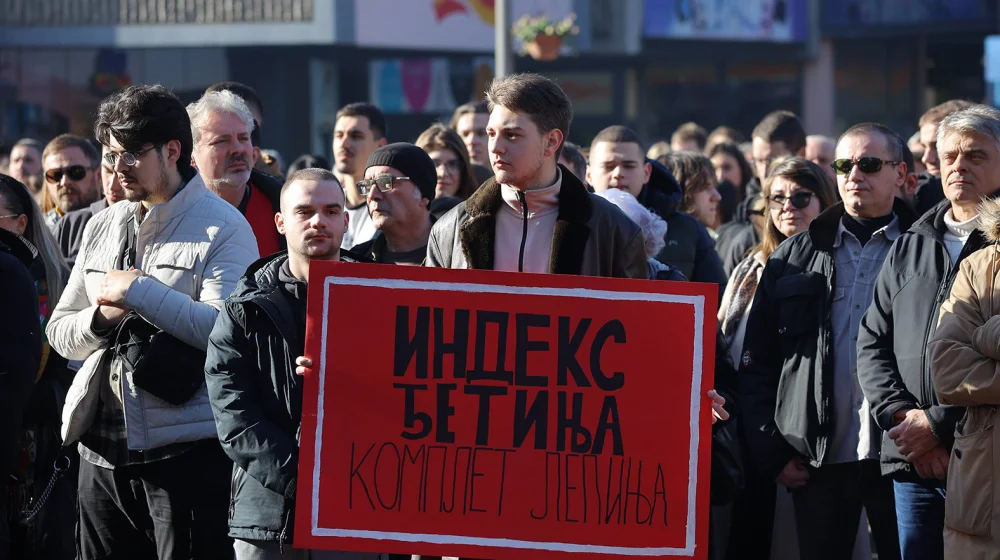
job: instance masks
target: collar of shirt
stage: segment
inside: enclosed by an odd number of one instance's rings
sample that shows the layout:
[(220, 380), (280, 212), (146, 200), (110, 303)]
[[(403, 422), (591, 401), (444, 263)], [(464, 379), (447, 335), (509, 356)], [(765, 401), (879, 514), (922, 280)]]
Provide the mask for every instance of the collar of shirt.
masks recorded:
[(555, 181), (551, 186), (524, 191), (520, 191), (508, 185), (501, 184), (501, 194), (507, 210), (511, 212), (519, 218), (524, 218), (518, 193), (523, 192), (527, 210), (527, 218), (532, 219), (558, 211), (559, 199), (559, 194), (561, 186), (561, 170), (557, 168), (557, 176)]
[[(899, 223), (898, 216), (894, 215), (892, 221), (887, 225), (873, 233), (872, 240), (877, 236), (882, 235), (888, 240), (890, 244), (896, 240), (901, 234), (899, 227)], [(834, 241), (833, 247), (837, 250), (843, 243), (843, 237), (847, 235), (856, 240), (855, 236), (845, 227), (842, 218), (838, 225), (838, 229)]]

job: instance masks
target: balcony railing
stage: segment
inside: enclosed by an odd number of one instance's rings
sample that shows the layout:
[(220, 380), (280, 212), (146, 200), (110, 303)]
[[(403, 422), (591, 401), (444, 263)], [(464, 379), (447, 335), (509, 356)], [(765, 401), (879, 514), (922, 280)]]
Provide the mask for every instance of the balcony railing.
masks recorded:
[(310, 22), (313, 18), (314, 0), (3, 0), (0, 4), (0, 26), (96, 26), (119, 25), (254, 23)]

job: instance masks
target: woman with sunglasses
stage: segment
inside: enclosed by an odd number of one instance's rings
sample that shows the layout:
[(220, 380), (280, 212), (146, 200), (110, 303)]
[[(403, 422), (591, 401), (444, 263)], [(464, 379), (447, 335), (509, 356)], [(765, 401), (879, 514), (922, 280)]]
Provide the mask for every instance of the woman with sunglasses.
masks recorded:
[[(766, 203), (762, 241), (734, 270), (727, 285), (718, 314), (718, 318), (733, 364), (740, 364), (743, 348), (743, 340), (750, 308), (767, 259), (785, 239), (808, 229), (810, 223), (835, 201), (835, 186), (830, 178), (819, 166), (805, 159), (796, 157), (783, 160), (774, 167), (763, 186), (762, 196)], [(732, 552), (731, 557), (754, 558), (771, 558), (772, 538), (772, 527), (775, 516), (776, 485), (774, 479), (755, 474), (749, 461), (743, 461), (746, 472), (744, 495), (735, 503), (728, 549)], [(775, 542), (775, 548), (797, 550), (793, 542)], [(779, 521), (780, 535), (795, 535), (795, 531)], [(790, 509), (790, 500), (785, 498), (783, 505)]]
[[(27, 187), (9, 176), (0, 174), (0, 228), (21, 236), (38, 252), (30, 268), (35, 283), (43, 343), (40, 366), (31, 398), (25, 411), (16, 475), (27, 496), (38, 499), (53, 473), (53, 466), (58, 460), (61, 466), (69, 466), (68, 454), (61, 448), (60, 429), (61, 401), (72, 380), (73, 373), (66, 359), (52, 351), (44, 335), (51, 312), (66, 287), (70, 272), (63, 259), (56, 241), (46, 225), (41, 211)], [(74, 539), (76, 475), (69, 471), (59, 479), (44, 511), (24, 533), (12, 535), (12, 542), (28, 551), (40, 546), (38, 558), (73, 558)], [(14, 553), (13, 557), (29, 557)]]
[(435, 197), (454, 197), (464, 201), (477, 189), (478, 185), (473, 174), (467, 149), (464, 143), (457, 133), (440, 123), (435, 123), (418, 137), (416, 144), (430, 156), (436, 168), (438, 178), (435, 190)]

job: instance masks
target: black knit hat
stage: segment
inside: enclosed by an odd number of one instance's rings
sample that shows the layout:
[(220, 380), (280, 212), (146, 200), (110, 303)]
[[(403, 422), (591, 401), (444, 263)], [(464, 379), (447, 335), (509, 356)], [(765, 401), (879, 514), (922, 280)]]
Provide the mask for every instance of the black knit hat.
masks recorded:
[(420, 191), (423, 197), (430, 201), (434, 200), (437, 177), (436, 167), (428, 154), (421, 148), (413, 144), (401, 142), (385, 145), (375, 150), (368, 159), (366, 169), (375, 166), (385, 166), (394, 168), (400, 171), (404, 176), (408, 176)]

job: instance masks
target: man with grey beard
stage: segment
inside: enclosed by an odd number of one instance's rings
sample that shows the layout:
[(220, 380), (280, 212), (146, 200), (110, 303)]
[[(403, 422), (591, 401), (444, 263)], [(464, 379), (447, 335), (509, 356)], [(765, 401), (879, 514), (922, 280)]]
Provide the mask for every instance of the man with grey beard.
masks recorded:
[(267, 256), (285, 249), (285, 240), (278, 233), (274, 225), (274, 215), (280, 211), (280, 196), (281, 184), (279, 180), (254, 169), (256, 160), (251, 140), (255, 125), (254, 118), (244, 99), (229, 91), (213, 91), (205, 94), (202, 98), (188, 106), (187, 111), (191, 120), (194, 146), (192, 155), (193, 163), (209, 189), (241, 211), (249, 223), (257, 239), (259, 255)]

